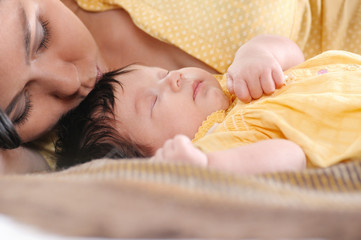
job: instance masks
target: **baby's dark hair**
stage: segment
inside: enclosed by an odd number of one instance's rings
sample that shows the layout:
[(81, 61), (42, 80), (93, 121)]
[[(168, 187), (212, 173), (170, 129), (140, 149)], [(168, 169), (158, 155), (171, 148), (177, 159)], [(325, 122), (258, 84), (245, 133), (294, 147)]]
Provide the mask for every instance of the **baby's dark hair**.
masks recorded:
[(115, 118), (113, 110), (115, 101), (114, 90), (116, 84), (123, 88), (122, 83), (114, 79), (115, 76), (130, 72), (122, 68), (104, 74), (101, 80), (96, 84), (94, 88), (80, 104), (80, 105), (62, 117), (58, 124), (57, 128), (58, 138), (56, 142), (57, 168), (61, 169), (92, 160), (104, 157), (113, 158), (140, 158), (149, 156), (151, 150), (147, 147), (133, 142), (128, 138), (123, 136), (114, 128)]

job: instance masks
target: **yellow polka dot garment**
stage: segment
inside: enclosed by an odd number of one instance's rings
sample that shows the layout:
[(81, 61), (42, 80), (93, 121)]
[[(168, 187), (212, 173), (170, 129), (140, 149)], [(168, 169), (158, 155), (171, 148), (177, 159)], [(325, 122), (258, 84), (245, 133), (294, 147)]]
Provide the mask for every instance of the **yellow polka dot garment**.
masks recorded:
[[(264, 140), (277, 138), (288, 139), (298, 144), (304, 151), (308, 160), (308, 166), (319, 167), (326, 167), (345, 160), (361, 157), (361, 56), (343, 51), (328, 51), (307, 61), (300, 65), (285, 72), (288, 77), (287, 84), (270, 96), (265, 96), (248, 104), (243, 103), (233, 96), (233, 102), (227, 111), (219, 111), (210, 115), (200, 128), (193, 141), (195, 145), (205, 152), (210, 152), (228, 149)], [(225, 79), (221, 79), (221, 84), (225, 87)]]
[(259, 34), (275, 34), (287, 37), (295, 41), (304, 51), (306, 59), (328, 49), (341, 49), (361, 54), (361, 1), (357, 0), (244, 0), (139, 0), (75, 0), (82, 9), (93, 11), (103, 11), (116, 8), (124, 8), (131, 16), (135, 24), (141, 29), (156, 38), (174, 45), (211, 66), (221, 73), (225, 72), (233, 60), (235, 52), (244, 43)]

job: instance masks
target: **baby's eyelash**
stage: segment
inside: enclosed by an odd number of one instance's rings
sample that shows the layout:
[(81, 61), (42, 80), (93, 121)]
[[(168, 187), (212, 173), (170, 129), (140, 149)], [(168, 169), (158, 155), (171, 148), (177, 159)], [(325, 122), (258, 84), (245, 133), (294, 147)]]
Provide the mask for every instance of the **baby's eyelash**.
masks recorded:
[(41, 24), (43, 31), (43, 37), (39, 47), (38, 50), (41, 50), (43, 48), (47, 49), (48, 47), (48, 46), (50, 39), (51, 34), (50, 36), (50, 34), (49, 21), (47, 21), (41, 20)]
[(151, 115), (152, 115), (154, 107), (155, 106), (158, 99), (158, 97), (156, 94), (155, 96), (151, 106)]
[(155, 98), (153, 105), (153, 108), (154, 106), (158, 100), (158, 95), (156, 95)]

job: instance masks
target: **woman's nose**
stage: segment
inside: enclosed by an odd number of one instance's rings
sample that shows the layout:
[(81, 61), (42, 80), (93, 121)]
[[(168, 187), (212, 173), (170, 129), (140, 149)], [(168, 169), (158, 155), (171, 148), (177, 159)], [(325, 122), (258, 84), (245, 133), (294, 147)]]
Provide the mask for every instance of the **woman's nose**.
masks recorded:
[(88, 93), (81, 93), (81, 82), (79, 79), (78, 71), (75, 65), (69, 63), (63, 62), (56, 65), (44, 67), (37, 70), (33, 78), (38, 85), (40, 85), (44, 92), (48, 92), (50, 94), (62, 99), (70, 98), (78, 95), (82, 95), (86, 96)]
[(181, 88), (181, 83), (182, 85), (181, 78), (181, 73), (180, 73), (176, 71), (171, 71), (165, 78), (166, 85), (167, 84), (170, 88), (171, 90), (176, 92), (180, 90)]

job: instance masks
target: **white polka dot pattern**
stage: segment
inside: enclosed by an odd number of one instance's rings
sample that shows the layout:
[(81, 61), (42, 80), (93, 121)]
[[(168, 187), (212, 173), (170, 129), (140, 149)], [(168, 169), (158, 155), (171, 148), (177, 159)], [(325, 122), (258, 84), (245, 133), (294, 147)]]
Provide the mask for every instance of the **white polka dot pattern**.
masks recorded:
[[(355, 52), (361, 53), (360, 37), (361, 33), (361, 15), (360, 11), (361, 1), (354, 0), (354, 3), (342, 5), (342, 1), (329, 1), (325, 0), (321, 2), (332, 2), (328, 4), (313, 0), (226, 0), (222, 1), (216, 0), (90, 0), (77, 0), (79, 6), (90, 11), (101, 11), (121, 7), (128, 11), (137, 26), (152, 36), (166, 42), (175, 45), (190, 54), (208, 64), (222, 73), (224, 73), (232, 61), (236, 50), (245, 42), (257, 35), (266, 33), (286, 36), (297, 42), (305, 52), (306, 59), (328, 49), (343, 49)], [(343, 15), (336, 14), (341, 5), (346, 9)], [(342, 16), (345, 24), (339, 25)], [(332, 17), (332, 22), (326, 19)], [(335, 31), (337, 38), (333, 35)]]

